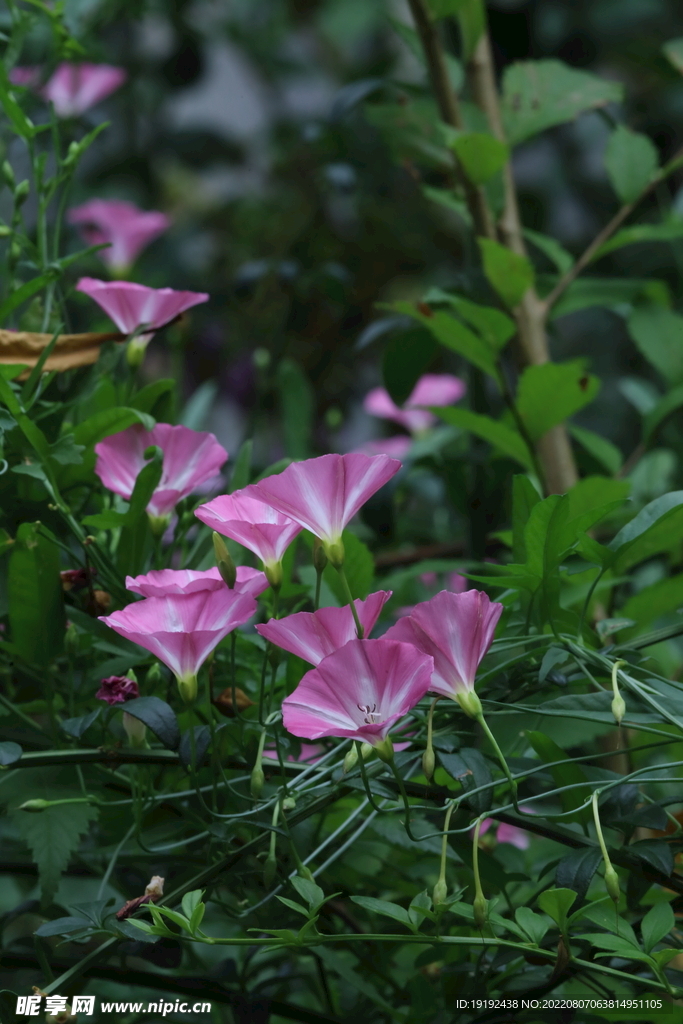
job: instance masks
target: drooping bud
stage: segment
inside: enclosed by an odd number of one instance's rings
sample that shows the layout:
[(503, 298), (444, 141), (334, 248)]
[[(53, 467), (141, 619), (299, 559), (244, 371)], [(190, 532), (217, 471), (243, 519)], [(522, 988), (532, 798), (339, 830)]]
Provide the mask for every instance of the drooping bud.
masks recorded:
[(435, 757), (433, 748), (430, 744), (424, 751), (422, 759), (422, 769), (424, 774), (428, 781), (432, 778), (435, 768)]
[(260, 799), (265, 781), (265, 776), (259, 760), (252, 770), (250, 782), (250, 790), (252, 798), (256, 800)]
[(29, 195), (30, 189), (30, 183), (26, 178), (16, 186), (14, 193), (14, 201), (16, 206), (18, 207), (24, 204)]
[(178, 688), (181, 696), (185, 703), (190, 704), (196, 699), (197, 691), (197, 677), (195, 676), (184, 679), (177, 678)]
[(480, 893), (475, 896), (473, 903), (474, 924), (481, 932), (484, 928), (488, 919), (488, 902), (484, 895)]
[(265, 887), (269, 889), (275, 877), (277, 869), (277, 859), (274, 851), (271, 850), (264, 864), (263, 879)]
[(620, 693), (612, 699), (611, 708), (616, 724), (620, 726), (626, 710), (625, 702)]
[(604, 874), (605, 886), (610, 897), (616, 905), (619, 903), (621, 892), (618, 875), (610, 862), (605, 868)]
[(314, 538), (313, 557), (313, 563), (317, 573), (322, 573), (323, 572), (328, 562), (328, 557), (322, 544), (318, 538)]
[(229, 589), (234, 589), (236, 581), (237, 572), (235, 564), (223, 539), (215, 530), (213, 533), (213, 545), (218, 569), (223, 580)]
[(434, 887), (432, 895), (432, 900), (434, 907), (436, 907), (444, 902), (447, 898), (448, 893), (447, 884), (445, 878), (440, 877)]

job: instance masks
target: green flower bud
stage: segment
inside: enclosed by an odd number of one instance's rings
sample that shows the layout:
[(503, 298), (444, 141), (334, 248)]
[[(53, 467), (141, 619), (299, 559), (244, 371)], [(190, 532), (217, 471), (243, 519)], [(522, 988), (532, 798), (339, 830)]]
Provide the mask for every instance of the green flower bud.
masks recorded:
[(131, 747), (138, 748), (143, 748), (148, 746), (146, 738), (146, 727), (144, 723), (124, 710), (122, 718), (123, 727), (127, 735)]
[(30, 189), (30, 184), (27, 178), (25, 179), (17, 185), (14, 191), (14, 202), (17, 207), (23, 205), (29, 195)]
[(620, 726), (626, 710), (625, 702), (620, 693), (613, 698), (611, 705), (611, 709), (616, 722)]
[(315, 537), (313, 551), (313, 563), (317, 572), (322, 572), (325, 568), (328, 562), (328, 558), (321, 541)]
[(254, 767), (251, 774), (250, 787), (251, 796), (256, 800), (260, 799), (265, 781), (265, 776), (261, 764), (257, 763)]
[(15, 185), (15, 177), (13, 169), (9, 161), (5, 160), (2, 164), (2, 175), (5, 182), (9, 188), (14, 189)]
[(354, 743), (345, 756), (343, 763), (343, 773), (346, 774), (354, 768), (358, 761), (358, 752)]
[(148, 669), (146, 676), (146, 688), (155, 687), (162, 682), (163, 678), (160, 663), (156, 662)]
[(435, 908), (447, 900), (448, 890), (445, 878), (440, 877), (434, 887), (432, 895), (432, 901)]
[(488, 900), (481, 894), (479, 894), (474, 897), (473, 906), (474, 922), (477, 928), (482, 931), (486, 924), (488, 919)]
[(393, 745), (391, 739), (387, 736), (385, 739), (376, 744), (374, 748), (377, 755), (382, 761), (388, 764), (393, 763), (394, 753)]
[(270, 585), (273, 590), (279, 590), (282, 583), (283, 577), (282, 566), (281, 562), (264, 565), (264, 572)]
[(304, 878), (309, 881), (315, 883), (315, 879), (312, 872), (308, 866), (301, 864), (298, 873), (299, 877)]
[(136, 369), (142, 364), (150, 338), (150, 334), (131, 338), (126, 347), (126, 361), (131, 369)]
[(457, 701), (465, 713), (470, 717), (476, 719), (482, 714), (482, 706), (479, 698), (473, 690), (457, 692), (456, 697)]
[(428, 780), (431, 780), (435, 769), (435, 757), (433, 747), (429, 746), (424, 751), (422, 759), (422, 767), (423, 773)]
[(620, 899), (621, 893), (618, 875), (612, 865), (608, 864), (605, 869), (604, 876), (605, 884), (608, 894), (617, 905)]
[(234, 589), (236, 581), (236, 567), (227, 547), (223, 539), (215, 530), (213, 533), (213, 545), (218, 569), (223, 580), (229, 589)]
[(296, 801), (294, 797), (288, 796), (282, 802), (282, 808), (284, 812), (292, 811), (296, 806)]
[(38, 798), (36, 799), (31, 799), (20, 805), (18, 809), (31, 812), (39, 812), (43, 811), (50, 806), (50, 801)]
[(338, 569), (343, 566), (345, 551), (343, 542), (340, 538), (332, 544), (323, 542), (324, 551), (329, 561), (334, 568)]
[(362, 743), (361, 746), (361, 751), (360, 751), (363, 761), (367, 761), (372, 755), (375, 748), (371, 744), (367, 743)]
[(194, 676), (187, 679), (177, 679), (178, 687), (181, 696), (185, 703), (190, 704), (196, 699), (197, 691), (197, 677)]

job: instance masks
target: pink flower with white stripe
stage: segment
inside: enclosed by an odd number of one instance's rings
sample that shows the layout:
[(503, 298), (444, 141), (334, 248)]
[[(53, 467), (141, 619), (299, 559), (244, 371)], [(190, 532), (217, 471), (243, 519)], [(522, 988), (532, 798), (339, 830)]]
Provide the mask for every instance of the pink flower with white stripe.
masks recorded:
[[(299, 612), (280, 619), (272, 619), (256, 626), (257, 632), (275, 645), (316, 666), (325, 658), (356, 637), (356, 625), (348, 607), (326, 607), (313, 612)], [(391, 596), (391, 592), (380, 592), (372, 594), (365, 600), (358, 599), (354, 602), (365, 636), (369, 635), (375, 625), (385, 603)]]
[(94, 199), (68, 211), (68, 219), (70, 223), (78, 226), (82, 236), (88, 245), (108, 244), (108, 248), (99, 251), (98, 255), (116, 277), (123, 277), (143, 249), (170, 227), (170, 219), (160, 211), (142, 211), (132, 203), (120, 200)]
[(331, 563), (336, 567), (342, 566), (344, 554), (341, 532), (366, 501), (399, 471), (401, 463), (384, 455), (368, 456), (357, 452), (344, 455), (332, 454), (291, 464), (281, 474), (272, 476), (252, 486), (254, 496), (297, 522), (320, 539)]
[(192, 306), (208, 301), (209, 294), (178, 291), (168, 288), (156, 289), (125, 281), (108, 282), (86, 277), (79, 280), (75, 288), (92, 298), (104, 311), (123, 334), (142, 334), (148, 338), (156, 330), (168, 324)]
[(393, 421), (404, 427), (412, 434), (419, 434), (433, 425), (436, 421), (435, 415), (426, 408), (422, 407), (451, 405), (462, 398), (466, 391), (466, 384), (460, 379), (451, 375), (426, 374), (420, 378), (402, 408), (396, 405), (386, 389), (379, 387), (372, 390), (366, 395), (363, 404), (365, 410), (375, 416)]
[(346, 737), (372, 744), (385, 759), (391, 758), (391, 744), (386, 742), (392, 726), (409, 712), (428, 691), (434, 660), (409, 644), (382, 639), (375, 640), (351, 640), (344, 646), (327, 657), (305, 675), (293, 693), (283, 701), (282, 709), (284, 726), (295, 735), (311, 741), (327, 736)]
[(44, 86), (39, 87), (40, 69), (33, 67), (16, 67), (9, 73), (10, 81), (14, 84), (37, 89), (42, 98), (52, 103), (57, 116), (61, 118), (71, 118), (79, 116), (122, 86), (128, 77), (125, 69), (104, 64), (80, 63), (64, 63), (60, 64)]
[(163, 452), (163, 467), (161, 479), (147, 507), (147, 512), (154, 525), (159, 528), (166, 525), (173, 509), (180, 500), (192, 493), (199, 484), (215, 475), (228, 458), (228, 454), (211, 433), (198, 432), (185, 427), (159, 423), (150, 432), (140, 424), (136, 424), (118, 433), (105, 438), (95, 445), (96, 460), (95, 471), (107, 488), (127, 499), (131, 497), (138, 475), (146, 463), (144, 453), (150, 446), (158, 446)]

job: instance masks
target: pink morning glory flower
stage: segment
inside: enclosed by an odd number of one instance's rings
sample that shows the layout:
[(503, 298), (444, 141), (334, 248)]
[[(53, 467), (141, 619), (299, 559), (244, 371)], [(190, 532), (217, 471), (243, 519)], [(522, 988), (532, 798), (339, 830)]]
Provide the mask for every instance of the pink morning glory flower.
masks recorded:
[[(316, 666), (326, 657), (356, 637), (356, 623), (348, 607), (326, 607), (313, 612), (299, 612), (281, 619), (272, 619), (256, 626), (257, 632), (275, 645)], [(356, 599), (354, 603), (364, 632), (364, 636), (368, 636), (376, 623), (383, 606), (392, 593), (382, 591), (370, 595), (366, 600)]]
[(254, 495), (283, 514), (289, 516), (320, 539), (331, 562), (337, 567), (343, 563), (342, 532), (348, 523), (368, 499), (399, 471), (401, 463), (384, 455), (371, 457), (360, 453), (350, 453), (345, 455), (331, 454), (291, 464), (281, 474), (272, 476), (252, 486)]
[(151, 652), (175, 674), (183, 700), (190, 702), (196, 696), (198, 672), (207, 657), (224, 638), (238, 626), (244, 624), (257, 610), (254, 596), (224, 587), (222, 590), (204, 590), (194, 593), (146, 598), (100, 619), (122, 636)]
[(496, 626), (503, 610), (503, 604), (491, 601), (485, 593), (473, 590), (458, 594), (443, 590), (428, 601), (417, 604), (409, 615), (398, 620), (384, 635), (388, 639), (410, 643), (434, 659), (434, 671), (430, 687), (432, 692), (457, 700), (467, 710), (471, 701), (469, 696), (473, 690), (478, 666), (491, 645)]
[(140, 697), (138, 683), (128, 677), (110, 676), (101, 680), (101, 684), (99, 689), (95, 695), (97, 699), (102, 700), (111, 706)]
[(301, 531), (302, 527), (292, 519), (264, 503), (253, 485), (228, 495), (222, 495), (196, 509), (195, 515), (213, 530), (236, 541), (261, 558), (271, 585), (277, 586), (281, 578), (281, 560), (290, 543)]
[[(146, 574), (133, 577), (127, 576), (125, 585), (128, 590), (144, 597), (160, 597), (171, 594), (185, 594), (198, 592), (204, 590), (220, 590), (226, 587), (217, 566), (205, 571), (195, 570), (175, 570), (171, 569), (153, 570)], [(256, 569), (245, 566), (238, 566), (236, 570), (236, 581), (234, 590), (240, 593), (247, 593), (256, 598), (267, 589), (269, 585), (264, 573)]]
[(379, 387), (371, 390), (366, 396), (363, 404), (366, 411), (377, 417), (392, 420), (414, 434), (422, 432), (432, 426), (436, 418), (425, 406), (446, 406), (452, 404), (462, 398), (466, 390), (466, 384), (456, 376), (427, 374), (420, 378), (402, 408), (396, 405), (385, 388)]
[[(45, 85), (37, 89), (42, 98), (52, 103), (57, 116), (61, 118), (77, 117), (118, 89), (128, 79), (125, 69), (104, 64), (80, 63), (61, 63)], [(40, 78), (39, 68), (17, 67), (10, 72), (10, 80), (14, 84), (37, 88)]]
[(284, 725), (292, 734), (310, 740), (316, 740), (326, 736), (345, 737), (379, 746), (385, 741), (392, 726), (423, 698), (430, 685), (434, 660), (411, 645), (383, 639), (375, 640), (351, 640), (343, 647), (331, 654), (305, 675), (293, 693), (284, 700), (282, 707)]
[(122, 277), (144, 248), (170, 227), (170, 220), (164, 213), (156, 211), (143, 211), (128, 201), (94, 199), (78, 207), (71, 209), (68, 214), (69, 222), (79, 226), (82, 236), (88, 245), (108, 244), (109, 248), (100, 250), (98, 254), (115, 276)]
[[(530, 844), (530, 834), (524, 829), (514, 825), (502, 822), (497, 825), (496, 838), (498, 843), (506, 843), (514, 846), (522, 850), (527, 849)], [(479, 832), (480, 836), (484, 834), (495, 824), (494, 819), (487, 818), (482, 821)], [(520, 805), (520, 811), (530, 814), (536, 813), (531, 808)]]
[(174, 290), (169, 288), (156, 289), (130, 282), (118, 281), (107, 282), (87, 277), (80, 279), (75, 288), (95, 300), (122, 333), (131, 334), (139, 332), (148, 335), (169, 323), (192, 306), (208, 301), (208, 294)]
[(127, 499), (131, 497), (138, 474), (146, 463), (144, 453), (151, 446), (157, 446), (163, 450), (163, 469), (160, 481), (146, 509), (154, 525), (165, 525), (175, 505), (204, 481), (215, 475), (228, 458), (228, 454), (211, 433), (198, 432), (186, 427), (159, 423), (150, 432), (140, 424), (136, 424), (118, 433), (105, 438), (95, 445), (96, 461), (95, 470), (105, 487)]

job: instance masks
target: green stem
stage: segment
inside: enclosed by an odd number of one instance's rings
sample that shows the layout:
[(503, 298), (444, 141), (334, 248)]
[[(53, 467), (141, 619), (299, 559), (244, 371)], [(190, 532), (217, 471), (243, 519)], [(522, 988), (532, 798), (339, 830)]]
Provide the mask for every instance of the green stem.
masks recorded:
[(314, 610), (318, 611), (320, 602), (320, 596), (321, 586), (323, 571), (316, 567), (316, 584), (315, 591)]
[(342, 564), (337, 569), (344, 593), (353, 615), (356, 626), (357, 635), (360, 640), (364, 635), (363, 627), (360, 621), (345, 573)]
[(410, 806), (403, 779), (398, 772), (393, 758), (387, 762), (392, 772), (399, 789), (403, 802), (405, 813), (405, 819), (404, 824), (407, 834), (411, 841), (418, 843), (419, 839), (413, 835), (410, 824)]
[(486, 734), (498, 758), (502, 768), (510, 786), (511, 796), (516, 813), (520, 813), (518, 804), (517, 787), (517, 782), (513, 777), (508, 766), (505, 758), (497, 742), (484, 717), (483, 714), (479, 714), (476, 719)]
[(381, 809), (375, 802), (369, 786), (369, 781), (367, 775), (365, 764), (362, 754), (362, 744), (356, 740), (355, 744), (358, 756), (358, 762), (366, 796), (374, 811), (381, 814)]

